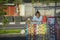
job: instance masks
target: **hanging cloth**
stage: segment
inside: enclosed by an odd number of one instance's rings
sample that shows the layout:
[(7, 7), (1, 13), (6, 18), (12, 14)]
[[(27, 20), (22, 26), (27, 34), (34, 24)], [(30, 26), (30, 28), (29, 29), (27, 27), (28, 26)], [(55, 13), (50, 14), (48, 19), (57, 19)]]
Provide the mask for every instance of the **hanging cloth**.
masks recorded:
[(47, 18), (44, 14), (42, 21), (43, 23), (47, 23)]

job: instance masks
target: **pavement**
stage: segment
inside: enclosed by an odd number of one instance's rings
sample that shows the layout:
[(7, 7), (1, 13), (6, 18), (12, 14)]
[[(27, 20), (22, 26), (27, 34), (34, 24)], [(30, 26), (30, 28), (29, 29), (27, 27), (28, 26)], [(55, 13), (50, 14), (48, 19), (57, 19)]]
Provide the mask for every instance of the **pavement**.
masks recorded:
[(26, 40), (26, 37), (23, 37), (20, 36), (16, 37), (0, 37), (0, 40)]
[(11, 33), (9, 34), (0, 34), (0, 38), (3, 37), (19, 37), (17, 36), (22, 37), (27, 36), (25, 34), (15, 33)]
[[(18, 33), (14, 33), (12, 34), (0, 34), (0, 40), (26, 40), (26, 36), (27, 35)], [(7, 25), (6, 30), (13, 29), (26, 29), (26, 23), (24, 22), (15, 22), (17, 23), (13, 22), (10, 22), (8, 26)], [(3, 29), (3, 25), (4, 24), (0, 23), (0, 29)]]

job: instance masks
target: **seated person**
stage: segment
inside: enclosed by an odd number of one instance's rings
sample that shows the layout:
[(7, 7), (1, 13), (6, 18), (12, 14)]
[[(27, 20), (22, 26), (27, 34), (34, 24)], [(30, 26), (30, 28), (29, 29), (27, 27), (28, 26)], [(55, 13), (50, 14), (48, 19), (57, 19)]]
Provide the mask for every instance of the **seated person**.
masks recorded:
[(42, 22), (42, 16), (41, 16), (39, 11), (38, 10), (35, 14), (35, 15), (32, 20), (32, 21), (37, 22)]

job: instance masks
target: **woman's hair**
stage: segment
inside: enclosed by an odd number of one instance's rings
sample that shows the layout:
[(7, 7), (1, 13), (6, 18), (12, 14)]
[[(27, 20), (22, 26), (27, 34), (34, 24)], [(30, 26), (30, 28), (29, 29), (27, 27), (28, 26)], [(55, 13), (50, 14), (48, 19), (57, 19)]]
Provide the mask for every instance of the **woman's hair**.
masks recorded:
[(38, 10), (35, 14), (35, 17), (38, 13), (40, 17), (40, 12)]

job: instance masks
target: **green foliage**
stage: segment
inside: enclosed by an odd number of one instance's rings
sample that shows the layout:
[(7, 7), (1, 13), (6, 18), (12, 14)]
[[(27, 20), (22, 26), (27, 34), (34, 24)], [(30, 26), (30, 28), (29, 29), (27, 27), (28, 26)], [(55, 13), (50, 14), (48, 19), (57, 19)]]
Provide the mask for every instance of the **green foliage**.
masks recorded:
[(60, 2), (60, 0), (32, 0), (32, 3), (36, 2), (47, 3), (59, 2)]
[(23, 1), (24, 0), (14, 0), (14, 4), (21, 4)]
[(6, 12), (4, 12), (0, 11), (0, 16), (6, 15)]
[(6, 27), (9, 23), (8, 19), (6, 19), (8, 18), (4, 16), (3, 23), (3, 27)]
[(36, 1), (32, 0), (32, 4), (36, 3), (34, 2)]
[(3, 29), (5, 33), (7, 31), (5, 31), (7, 24), (8, 26), (9, 22), (7, 18), (7, 17), (4, 16), (3, 23)]
[(8, 3), (8, 0), (0, 0), (0, 5), (7, 3)]
[(14, 30), (16, 29), (10, 29), (12, 30), (0, 30), (0, 34), (5, 34), (16, 33), (20, 33), (22, 31), (19, 29)]
[(9, 22), (8, 19), (3, 15), (6, 15), (6, 12), (2, 11), (8, 7), (3, 4), (9, 3), (8, 2), (8, 0), (0, 0), (0, 16), (4, 16), (3, 23), (3, 27), (4, 31)]
[(3, 4), (8, 3), (8, 0), (0, 0), (0, 16), (7, 15), (5, 14), (7, 13), (2, 10), (7, 8), (8, 7)]

